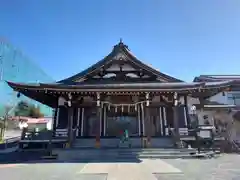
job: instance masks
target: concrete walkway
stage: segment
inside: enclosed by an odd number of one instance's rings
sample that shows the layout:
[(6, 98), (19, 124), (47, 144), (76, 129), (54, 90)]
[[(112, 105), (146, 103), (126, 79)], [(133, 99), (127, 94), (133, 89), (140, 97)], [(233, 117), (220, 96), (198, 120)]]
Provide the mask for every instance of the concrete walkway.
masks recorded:
[(77, 173), (82, 174), (107, 174), (107, 180), (124, 180), (122, 179), (129, 180), (156, 180), (155, 174), (160, 173), (181, 173), (181, 171), (180, 170), (165, 162), (159, 159), (153, 160), (147, 159), (149, 160), (142, 160), (142, 162), (138, 163), (90, 163), (84, 166), (82, 170)]

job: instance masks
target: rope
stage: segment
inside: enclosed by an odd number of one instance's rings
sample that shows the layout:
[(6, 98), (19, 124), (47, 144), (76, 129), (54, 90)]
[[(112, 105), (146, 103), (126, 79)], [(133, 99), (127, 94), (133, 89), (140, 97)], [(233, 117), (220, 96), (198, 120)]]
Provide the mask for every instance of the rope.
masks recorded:
[(141, 101), (136, 103), (128, 104), (114, 104), (110, 102), (106, 101), (102, 101), (103, 104), (108, 104), (109, 105), (118, 107), (119, 106), (137, 106), (138, 104), (142, 104), (148, 101)]

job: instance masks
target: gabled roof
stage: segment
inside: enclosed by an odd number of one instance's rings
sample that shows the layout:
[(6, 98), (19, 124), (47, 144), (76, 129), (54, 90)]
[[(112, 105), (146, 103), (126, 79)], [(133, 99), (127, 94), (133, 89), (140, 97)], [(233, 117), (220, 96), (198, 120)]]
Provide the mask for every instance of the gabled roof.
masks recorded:
[(240, 75), (201, 75), (199, 76), (194, 78), (193, 82), (206, 82), (221, 81), (227, 81), (231, 80), (238, 81), (240, 82)]
[(145, 70), (150, 72), (159, 77), (167, 81), (168, 82), (183, 82), (183, 81), (170, 76), (160, 72), (157, 70), (147, 65), (138, 59), (137, 58), (137, 57), (133, 55), (125, 44), (120, 40), (120, 42), (116, 45), (114, 47), (112, 51), (103, 59), (99, 61), (93, 65), (81, 72), (68, 78), (67, 78), (57, 82), (62, 83), (68, 83), (77, 79), (79, 79), (83, 78), (88, 75), (97, 70), (99, 70), (106, 64), (113, 60), (113, 59), (117, 54), (122, 53), (127, 57), (127, 61), (131, 61), (131, 62)]

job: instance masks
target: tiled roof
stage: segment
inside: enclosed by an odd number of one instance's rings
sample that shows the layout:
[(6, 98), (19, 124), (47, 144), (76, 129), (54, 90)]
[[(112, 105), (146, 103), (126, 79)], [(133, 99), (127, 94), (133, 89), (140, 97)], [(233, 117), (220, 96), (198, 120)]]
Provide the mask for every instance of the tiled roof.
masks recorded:
[(51, 120), (53, 119), (51, 118), (34, 118), (19, 116), (15, 116), (10, 118), (13, 120), (17, 120), (16, 121), (22, 120), (20, 121), (25, 121), (29, 124), (35, 124), (46, 123), (50, 121)]
[(215, 81), (224, 81), (229, 80), (240, 81), (240, 75), (202, 75), (195, 77), (193, 81), (196, 82), (200, 82)]

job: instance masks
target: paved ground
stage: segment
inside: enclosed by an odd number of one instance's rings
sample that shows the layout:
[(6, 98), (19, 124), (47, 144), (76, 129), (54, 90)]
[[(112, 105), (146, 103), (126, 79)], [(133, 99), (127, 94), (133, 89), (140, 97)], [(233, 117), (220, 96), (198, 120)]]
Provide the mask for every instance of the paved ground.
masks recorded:
[(140, 163), (78, 163), (42, 162), (19, 164), (0, 164), (0, 175), (6, 179), (17, 180), (63, 180), (67, 179), (72, 180), (116, 180), (120, 179), (131, 180), (172, 180), (240, 180), (240, 155), (224, 155), (215, 159), (199, 160), (195, 159), (189, 160), (178, 159), (150, 160), (145, 160)]
[(19, 130), (7, 130), (4, 135), (4, 138), (7, 139), (21, 136), (21, 131)]

